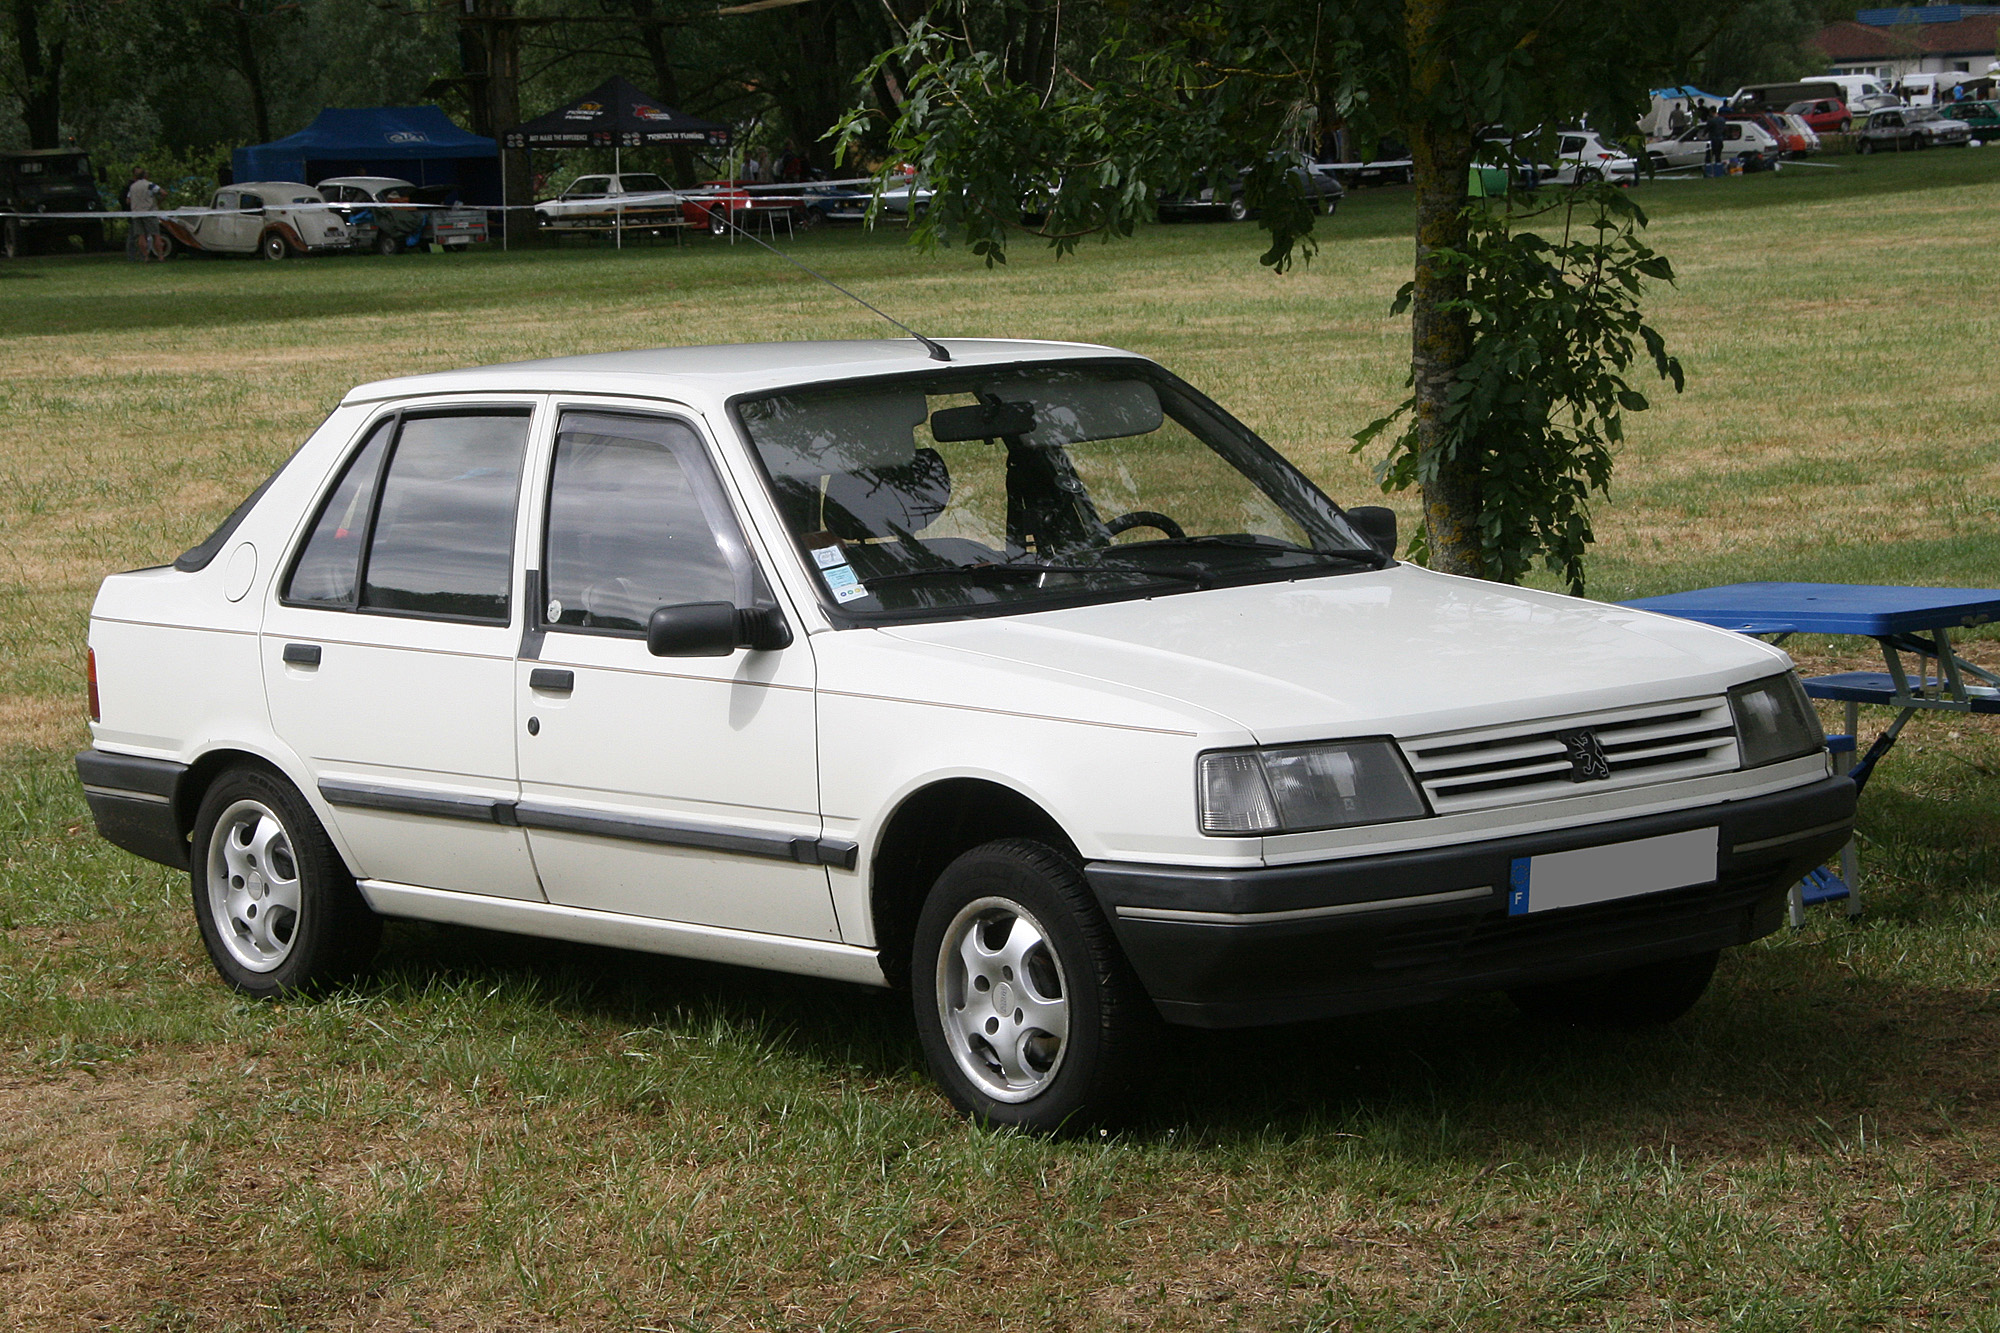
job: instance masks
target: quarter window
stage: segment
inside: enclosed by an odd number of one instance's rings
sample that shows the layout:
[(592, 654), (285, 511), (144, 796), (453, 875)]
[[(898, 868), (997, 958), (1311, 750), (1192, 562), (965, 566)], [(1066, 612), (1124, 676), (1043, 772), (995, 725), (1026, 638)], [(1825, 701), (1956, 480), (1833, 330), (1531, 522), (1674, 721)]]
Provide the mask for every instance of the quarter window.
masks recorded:
[(748, 561), (695, 433), (683, 423), (663, 418), (575, 412), (561, 419), (551, 479), (544, 561), (546, 599), (542, 620), (552, 627), (640, 632), (660, 605), (722, 600), (749, 605)]
[(392, 418), (381, 423), (353, 457), (325, 503), (287, 583), (285, 597), (288, 601), (345, 608), (353, 605), (360, 561), (380, 469), (396, 421)]

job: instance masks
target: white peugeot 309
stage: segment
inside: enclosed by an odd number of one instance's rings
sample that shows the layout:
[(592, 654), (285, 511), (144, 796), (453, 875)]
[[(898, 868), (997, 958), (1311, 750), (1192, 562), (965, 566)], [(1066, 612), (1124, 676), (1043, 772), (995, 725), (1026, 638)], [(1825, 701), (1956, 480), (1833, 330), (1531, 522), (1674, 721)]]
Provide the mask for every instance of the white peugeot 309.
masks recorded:
[(1250, 430), (1154, 362), (1106, 347), (951, 339), (617, 352), (364, 384), (213, 535), (172, 564), (106, 578), (91, 614), (93, 747), (77, 763), (99, 830), (123, 848), (190, 871), (199, 932), (223, 979), (252, 996), (294, 995), (350, 975), (370, 958), (384, 918), (426, 919), (908, 988), (929, 1065), (959, 1107), (986, 1121), (1057, 1130), (1109, 1115), (1158, 1060), (1158, 1021), (1222, 1028), (1342, 1015), (1472, 991), (1507, 990), (1534, 1016), (1629, 1024), (1669, 1021), (1699, 999), (1720, 951), (1774, 930), (1789, 886), (1848, 838), (1854, 802), (1783, 653), (1749, 638), (1632, 610), (1458, 578), (1397, 562), (1388, 510), (1342, 510)]

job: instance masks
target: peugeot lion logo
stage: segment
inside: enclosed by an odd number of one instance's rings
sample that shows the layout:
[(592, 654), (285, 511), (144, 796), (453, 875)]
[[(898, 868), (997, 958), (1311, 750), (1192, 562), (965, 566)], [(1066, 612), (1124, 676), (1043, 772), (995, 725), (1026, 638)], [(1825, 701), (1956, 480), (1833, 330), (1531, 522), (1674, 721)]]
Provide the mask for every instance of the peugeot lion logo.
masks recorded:
[(1570, 780), (1574, 783), (1596, 780), (1608, 780), (1612, 775), (1602, 745), (1594, 732), (1588, 729), (1558, 736), (1565, 747), (1571, 767)]

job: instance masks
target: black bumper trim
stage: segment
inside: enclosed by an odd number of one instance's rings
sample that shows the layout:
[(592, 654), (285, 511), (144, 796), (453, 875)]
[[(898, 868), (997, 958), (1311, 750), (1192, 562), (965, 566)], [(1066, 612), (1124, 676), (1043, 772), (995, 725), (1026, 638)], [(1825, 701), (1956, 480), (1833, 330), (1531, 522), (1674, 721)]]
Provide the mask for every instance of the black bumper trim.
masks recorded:
[(190, 766), (178, 762), (92, 750), (78, 752), (75, 763), (88, 806), (100, 835), (120, 848), (175, 869), (187, 870), (190, 856), (187, 831), (181, 824), (177, 802), (180, 784)]
[[(1856, 789), (1844, 776), (1788, 791), (1665, 814), (1437, 849), (1289, 866), (1218, 870), (1092, 863), (1085, 873), (1130, 960), (1162, 1014), (1174, 1021), (1218, 1028), (1326, 1017), (1609, 970), (1748, 942), (1779, 927), (1787, 888), (1843, 845), (1851, 832)], [(1510, 918), (1506, 894), (1512, 860), (1708, 827), (1719, 830), (1718, 876), (1714, 883)]]

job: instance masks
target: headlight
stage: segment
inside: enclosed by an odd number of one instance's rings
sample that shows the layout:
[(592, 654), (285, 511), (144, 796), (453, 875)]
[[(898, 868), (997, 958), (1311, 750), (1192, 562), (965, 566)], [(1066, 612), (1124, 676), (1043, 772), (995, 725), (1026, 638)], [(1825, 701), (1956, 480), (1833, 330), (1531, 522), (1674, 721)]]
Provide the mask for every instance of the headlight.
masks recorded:
[(1820, 722), (1795, 673), (1789, 672), (1732, 689), (1729, 693), (1743, 768), (1751, 768), (1807, 755), (1825, 748), (1825, 738)]
[(1305, 831), (1421, 818), (1429, 811), (1397, 748), (1389, 741), (1376, 740), (1211, 753), (1200, 758), (1198, 788), (1201, 830), (1210, 835), (1253, 835)]

